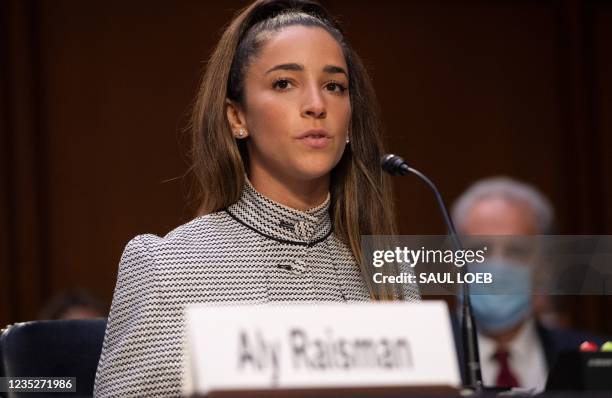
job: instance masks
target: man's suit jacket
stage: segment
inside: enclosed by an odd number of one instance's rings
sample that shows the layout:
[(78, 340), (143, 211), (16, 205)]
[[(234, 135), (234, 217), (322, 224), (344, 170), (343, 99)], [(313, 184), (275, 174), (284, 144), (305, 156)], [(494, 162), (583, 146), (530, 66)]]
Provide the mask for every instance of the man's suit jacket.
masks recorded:
[[(552, 368), (559, 354), (564, 351), (574, 351), (578, 350), (581, 343), (585, 341), (591, 341), (599, 345), (603, 344), (605, 340), (599, 337), (589, 333), (570, 329), (552, 328), (546, 327), (536, 320), (536, 325), (537, 333), (545, 355), (547, 367), (548, 371)], [(457, 352), (457, 356), (463, 382), (465, 383), (465, 371), (461, 330), (461, 326), (460, 321), (456, 315), (452, 314), (451, 319)]]

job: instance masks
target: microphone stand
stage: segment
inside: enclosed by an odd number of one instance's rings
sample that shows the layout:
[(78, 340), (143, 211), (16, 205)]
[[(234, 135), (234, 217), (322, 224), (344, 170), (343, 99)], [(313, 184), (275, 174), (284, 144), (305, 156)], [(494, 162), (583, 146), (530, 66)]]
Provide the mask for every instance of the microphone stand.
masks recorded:
[[(469, 290), (469, 283), (462, 285), (462, 315), (461, 326), (464, 361), (464, 378), (467, 388), (472, 389), (476, 392), (482, 391), (483, 387), (477, 337), (477, 330), (472, 311)], [(417, 176), (427, 184), (431, 188), (434, 193), (455, 250), (464, 250), (460, 241), (453, 222), (449, 215), (440, 192), (434, 183), (425, 175), (419, 171), (409, 166), (402, 159), (400, 164), (396, 163), (394, 172), (382, 167), (393, 175), (403, 175), (411, 173)], [(383, 164), (392, 157), (386, 154), (383, 158)], [(459, 267), (464, 277), (466, 271), (464, 267)]]

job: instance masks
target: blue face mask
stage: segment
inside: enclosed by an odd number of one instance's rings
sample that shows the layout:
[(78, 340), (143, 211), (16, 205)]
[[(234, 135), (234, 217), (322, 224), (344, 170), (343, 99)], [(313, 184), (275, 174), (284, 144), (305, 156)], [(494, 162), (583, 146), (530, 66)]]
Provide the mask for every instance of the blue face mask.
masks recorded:
[(512, 262), (511, 260), (499, 259), (487, 261), (481, 264), (471, 264), (468, 272), (489, 272), (493, 274), (494, 282), (493, 287), (488, 287), (488, 292), (502, 292), (498, 294), (473, 294), (479, 291), (479, 285), (471, 285), (470, 299), (475, 319), (478, 325), (486, 332), (500, 332), (515, 326), (524, 319), (528, 317), (532, 310), (531, 281), (531, 270), (529, 266)]

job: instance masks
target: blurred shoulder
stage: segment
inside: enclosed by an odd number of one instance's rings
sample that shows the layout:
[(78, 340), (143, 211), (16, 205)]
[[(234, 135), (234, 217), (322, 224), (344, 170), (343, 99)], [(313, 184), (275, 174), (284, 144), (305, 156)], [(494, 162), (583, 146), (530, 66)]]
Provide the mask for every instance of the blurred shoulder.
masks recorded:
[(147, 262), (150, 270), (153, 264), (167, 266), (204, 258), (210, 253), (230, 242), (238, 241), (243, 232), (232, 218), (224, 210), (198, 217), (176, 228), (164, 236), (160, 236), (153, 234), (143, 234), (135, 236), (126, 246), (122, 258), (121, 264), (136, 266), (140, 263)]
[(142, 245), (152, 251), (158, 250), (169, 249), (176, 246), (205, 246), (208, 242), (212, 242), (230, 236), (230, 237), (237, 233), (235, 221), (224, 211), (220, 211), (198, 217), (186, 223), (175, 228), (164, 236), (160, 236), (153, 234), (144, 234), (138, 235), (129, 242), (128, 247), (134, 242)]

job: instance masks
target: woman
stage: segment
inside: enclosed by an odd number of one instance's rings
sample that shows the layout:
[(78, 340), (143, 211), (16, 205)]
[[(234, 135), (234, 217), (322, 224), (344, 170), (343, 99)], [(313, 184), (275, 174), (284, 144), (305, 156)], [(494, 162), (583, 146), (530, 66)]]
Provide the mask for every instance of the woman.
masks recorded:
[(96, 379), (95, 396), (177, 395), (181, 392), (183, 363), (182, 342), (184, 305), (201, 302), (266, 303), (285, 301), (364, 301), (372, 299), (418, 299), (416, 292), (373, 284), (370, 267), (361, 261), (360, 236), (394, 233), (391, 193), (378, 164), (381, 153), (380, 133), (373, 92), (364, 68), (325, 9), (315, 3), (299, 1), (257, 1), (238, 14), (224, 32), (210, 60), (201, 85), (192, 120), (193, 142), (193, 169), (201, 188), (201, 216), (161, 238), (149, 234), (136, 237), (127, 245), (121, 260), (117, 283)]

